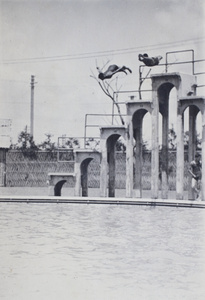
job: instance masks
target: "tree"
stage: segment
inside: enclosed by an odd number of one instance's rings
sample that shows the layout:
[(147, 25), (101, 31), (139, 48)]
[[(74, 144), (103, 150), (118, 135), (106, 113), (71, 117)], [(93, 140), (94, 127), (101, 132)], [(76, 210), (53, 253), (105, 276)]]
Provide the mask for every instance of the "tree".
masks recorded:
[[(116, 107), (122, 124), (123, 125), (125, 124), (124, 120), (122, 116), (119, 104), (115, 98), (115, 94), (117, 96), (120, 89), (117, 85), (118, 79), (118, 77), (116, 77), (110, 81), (100, 79), (98, 75), (98, 77), (93, 73), (94, 74), (89, 76), (93, 78), (98, 82), (98, 83), (101, 89), (104, 93), (105, 95), (111, 99), (113, 103)], [(99, 73), (100, 68), (98, 66), (97, 69)], [(115, 88), (113, 87), (114, 85), (115, 82)], [(129, 70), (129, 68), (126, 68), (125, 66), (125, 68)], [(123, 68), (122, 66), (121, 70)], [(110, 76), (109, 80), (111, 78)], [(107, 65), (108, 61), (106, 64)], [(110, 67), (112, 67), (111, 65)], [(131, 70), (130, 71), (131, 73)]]
[(63, 136), (58, 139), (58, 148), (65, 149), (73, 149), (80, 148), (80, 143), (78, 139), (74, 137), (69, 137)]
[(92, 138), (88, 138), (86, 141), (85, 146), (89, 148), (89, 149), (96, 150), (96, 151), (100, 149), (99, 148), (100, 140), (98, 139), (99, 140)]
[(18, 142), (15, 146), (14, 145), (15, 149), (21, 150), (25, 157), (26, 156), (32, 158), (36, 158), (36, 153), (39, 149), (37, 145), (35, 143), (33, 139), (33, 136), (28, 133), (27, 130), (27, 125), (24, 130), (21, 132), (20, 133), (18, 137)]
[(52, 151), (56, 150), (56, 148), (55, 143), (51, 141), (51, 139), (53, 135), (49, 133), (45, 134), (46, 136), (46, 140), (42, 142), (39, 146), (42, 150)]
[(175, 150), (176, 148), (176, 138), (177, 136), (174, 129), (173, 124), (172, 123), (172, 127), (169, 129), (168, 133), (168, 137), (169, 149)]
[[(169, 130), (168, 135), (169, 149), (174, 150), (176, 150), (176, 140), (177, 136), (174, 128), (173, 127), (173, 123), (172, 126)], [(184, 148), (187, 150), (189, 146), (189, 131), (186, 131), (184, 134)], [(199, 139), (199, 134), (197, 134), (196, 139), (196, 149), (199, 150), (201, 149), (201, 139)]]
[(67, 147), (71, 149), (80, 148), (80, 144), (78, 139), (76, 138), (69, 137), (71, 138), (67, 138), (67, 140), (65, 144)]
[(123, 152), (123, 154), (126, 150), (126, 144), (124, 139), (120, 137), (116, 142), (115, 148), (116, 146), (116, 151), (121, 152)]
[[(184, 134), (184, 145), (185, 149), (188, 149), (189, 143), (189, 131), (186, 131)], [(201, 150), (201, 139), (199, 138), (199, 134), (197, 134), (196, 139), (196, 150)]]
[(78, 139), (73, 137), (69, 137), (63, 136), (59, 138), (58, 139), (58, 160), (61, 161), (69, 161), (74, 160), (74, 155), (73, 150), (77, 148), (80, 148), (80, 143)]

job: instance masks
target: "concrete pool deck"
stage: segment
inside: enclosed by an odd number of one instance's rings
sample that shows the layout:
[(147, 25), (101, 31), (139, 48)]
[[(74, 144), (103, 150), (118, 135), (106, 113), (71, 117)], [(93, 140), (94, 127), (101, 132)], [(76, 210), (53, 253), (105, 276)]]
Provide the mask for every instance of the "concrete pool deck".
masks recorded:
[(70, 196), (46, 196), (47, 188), (12, 188), (8, 187), (4, 188), (0, 187), (0, 202), (9, 203), (52, 203), (89, 204), (126, 205), (136, 205), (155, 206), (178, 207), (201, 208), (205, 208), (205, 201), (181, 200), (177, 200), (173, 198), (167, 199), (151, 199), (146, 197), (140, 198), (127, 198), (124, 196), (112, 198), (106, 197), (101, 197), (93, 195), (88, 197), (76, 197), (72, 195)]

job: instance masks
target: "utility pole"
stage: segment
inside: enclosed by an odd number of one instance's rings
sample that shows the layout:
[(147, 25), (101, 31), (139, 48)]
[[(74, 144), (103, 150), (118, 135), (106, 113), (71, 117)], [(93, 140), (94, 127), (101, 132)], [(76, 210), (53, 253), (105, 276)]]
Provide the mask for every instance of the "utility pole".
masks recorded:
[(35, 81), (34, 83), (35, 77), (34, 75), (31, 75), (31, 101), (30, 116), (30, 134), (33, 138), (34, 136), (34, 89)]

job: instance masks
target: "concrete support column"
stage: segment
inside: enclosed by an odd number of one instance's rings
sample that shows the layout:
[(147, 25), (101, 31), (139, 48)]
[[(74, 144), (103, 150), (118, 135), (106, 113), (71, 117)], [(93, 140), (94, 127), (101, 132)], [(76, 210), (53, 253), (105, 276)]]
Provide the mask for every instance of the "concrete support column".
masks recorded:
[(116, 141), (113, 137), (109, 139), (108, 150), (108, 156), (109, 174), (108, 191), (108, 196), (111, 197), (115, 197), (115, 145)]
[[(177, 161), (176, 180), (176, 198), (180, 200), (184, 199), (183, 198), (183, 196), (184, 186), (183, 188), (184, 182), (184, 137), (183, 139), (184, 133), (184, 119), (183, 114), (181, 114), (179, 109), (178, 107), (177, 118), (177, 157), (176, 161)], [(177, 104), (180, 105), (180, 103)]]
[(142, 156), (142, 119), (140, 119), (137, 127), (134, 131), (134, 135), (136, 143), (135, 152), (135, 157), (134, 161), (135, 173), (134, 184), (134, 188), (133, 193), (134, 191), (134, 196), (138, 197), (142, 197)]
[(205, 107), (202, 113), (202, 175), (201, 186), (202, 200), (205, 201)]
[[(191, 162), (194, 158), (196, 150), (196, 118), (198, 110), (195, 106), (190, 106), (189, 109), (189, 145), (188, 152), (189, 166)], [(192, 177), (189, 173), (188, 188), (188, 199), (192, 200), (195, 198), (193, 189), (191, 184), (192, 180)]]
[(127, 132), (126, 133), (127, 137), (126, 138), (126, 197), (131, 198), (132, 198), (133, 194), (133, 132), (132, 117), (130, 116), (128, 116)]
[(81, 196), (81, 166), (80, 168), (81, 163), (78, 161), (76, 161), (75, 164), (75, 172), (74, 170), (75, 174), (76, 181), (75, 184), (74, 195), (77, 196)]
[(5, 187), (6, 185), (6, 151), (9, 149), (1, 148), (0, 149), (0, 185), (1, 187)]
[(76, 196), (80, 196), (87, 197), (88, 195), (88, 171), (89, 163), (94, 159), (98, 159), (100, 153), (96, 151), (85, 149), (76, 149), (74, 150), (75, 158), (75, 167), (74, 171), (75, 179), (75, 184), (74, 195)]
[[(100, 128), (101, 134), (100, 141), (101, 157), (101, 161), (100, 182), (100, 196), (103, 197), (107, 197), (107, 185), (109, 188), (109, 197), (114, 197), (115, 195), (115, 145), (119, 137), (122, 136), (125, 138), (125, 127), (123, 126), (105, 126)], [(108, 170), (109, 172), (109, 183), (108, 180)]]
[(83, 197), (87, 197), (88, 195), (88, 172), (87, 168), (88, 170), (88, 165), (90, 161), (85, 160), (85, 161), (82, 162), (81, 167), (81, 181), (82, 191), (82, 195)]
[(162, 144), (161, 163), (161, 167), (160, 165), (161, 171), (161, 195), (162, 199), (167, 199), (168, 197), (168, 158), (168, 137), (169, 123), (168, 110), (168, 106), (167, 104), (166, 110), (163, 116), (162, 123)]
[(103, 197), (107, 197), (107, 152), (106, 139), (102, 139), (102, 137), (100, 142), (101, 154), (101, 161), (100, 178), (100, 196)]
[(61, 196), (61, 190), (65, 182), (70, 180), (68, 179), (73, 178), (71, 179), (75, 180), (75, 176), (74, 173), (61, 173), (57, 172), (59, 173), (48, 173), (48, 190), (49, 196)]
[[(159, 106), (158, 101), (155, 100), (153, 107), (152, 114), (152, 151), (151, 170), (151, 193), (152, 193), (151, 197), (154, 199), (158, 198), (158, 185), (159, 165), (159, 132), (158, 134), (159, 121), (158, 117), (159, 113)], [(153, 91), (153, 99), (157, 99), (157, 92), (155, 91)]]
[(54, 196), (54, 187), (49, 185), (48, 188), (48, 196)]

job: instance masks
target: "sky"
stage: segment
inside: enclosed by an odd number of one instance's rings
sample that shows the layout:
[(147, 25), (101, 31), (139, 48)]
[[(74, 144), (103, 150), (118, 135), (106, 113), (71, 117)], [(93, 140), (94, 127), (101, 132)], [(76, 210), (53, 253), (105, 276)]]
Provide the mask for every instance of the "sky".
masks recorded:
[[(195, 59), (204, 59), (204, 46), (205, 40), (204, 25), (205, 5), (203, 0), (109, 0), (73, 0), (9, 1), (0, 1), (0, 119), (11, 119), (11, 128), (9, 132), (13, 143), (17, 143), (18, 135), (26, 126), (30, 129), (31, 75), (35, 75), (34, 102), (34, 140), (38, 143), (42, 142), (48, 133), (53, 135), (53, 141), (57, 141), (58, 137), (63, 135), (77, 137), (82, 137), (84, 133), (85, 114), (110, 114), (112, 110), (112, 102), (102, 91), (97, 82), (91, 75), (98, 76), (97, 66), (104, 71), (111, 64), (130, 67), (132, 74), (126, 75), (122, 73), (118, 76), (117, 83), (113, 81), (117, 89), (129, 91), (137, 90), (139, 85), (139, 68), (138, 53), (147, 53), (151, 56), (160, 55), (164, 57), (160, 63), (164, 64), (166, 52), (193, 49), (195, 54)], [(190, 60), (190, 52), (182, 55), (175, 54), (171, 57), (172, 61)], [(99, 122), (105, 125), (109, 125), (109, 117), (99, 117)], [(129, 94), (124, 94), (122, 101), (129, 101)], [(90, 122), (97, 122), (91, 116)], [(150, 128), (146, 127), (145, 131), (150, 132)], [(152, 73), (156, 73), (156, 69), (152, 68)]]

